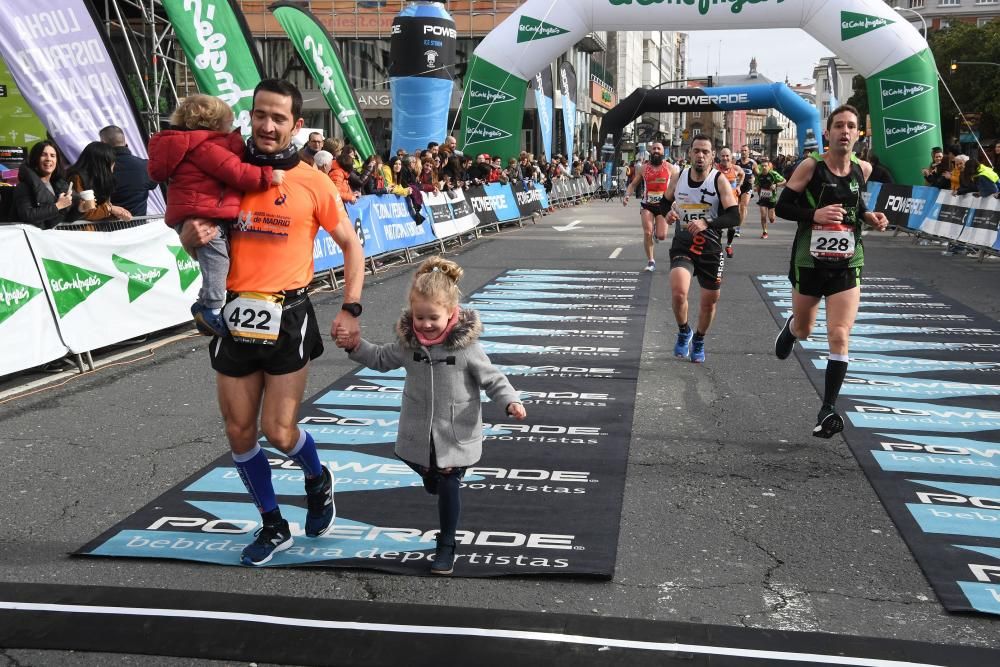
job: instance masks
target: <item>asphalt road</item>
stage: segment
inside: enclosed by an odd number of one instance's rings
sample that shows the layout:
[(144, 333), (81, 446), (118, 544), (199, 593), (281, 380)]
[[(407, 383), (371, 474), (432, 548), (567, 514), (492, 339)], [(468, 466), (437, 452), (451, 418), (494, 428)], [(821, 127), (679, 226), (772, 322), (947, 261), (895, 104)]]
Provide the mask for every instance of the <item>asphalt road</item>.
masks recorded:
[[(786, 272), (792, 224), (780, 221), (763, 241), (755, 222), (747, 224), (728, 268), (718, 317), (707, 341), (708, 363), (699, 366), (672, 358), (674, 327), (667, 284), (667, 244), (657, 246), (661, 268), (649, 277), (654, 287), (647, 319), (615, 578), (608, 582), (551, 578), (458, 579), (401, 577), (364, 571), (225, 568), (181, 562), (72, 558), (68, 554), (226, 451), (204, 339), (192, 338), (161, 347), (151, 354), (0, 405), (0, 441), (5, 463), (0, 468), (0, 580), (256, 594), (580, 614), (832, 633), (1000, 648), (1000, 618), (945, 613), (843, 440), (820, 441), (809, 436), (819, 399), (797, 362), (778, 363), (770, 353), (776, 325), (750, 280), (754, 274)], [(462, 284), (469, 293), (508, 268), (568, 268), (638, 270), (644, 266), (637, 206), (594, 202), (539, 219), (538, 223), (478, 240), (451, 253), (467, 271)], [(916, 246), (909, 237), (871, 234), (865, 239), (869, 274), (915, 278), (995, 319), (1000, 319), (1000, 261), (940, 256), (941, 246)], [(402, 266), (365, 278), (363, 330), (373, 339), (386, 339), (405, 299), (413, 267)], [(188, 665), (189, 659), (0, 649), (0, 665)], [(308, 396), (354, 366), (332, 344), (311, 369)], [(320, 320), (330, 323), (341, 301), (338, 292), (314, 295)], [(576, 220), (581, 223), (565, 232), (553, 228)]]

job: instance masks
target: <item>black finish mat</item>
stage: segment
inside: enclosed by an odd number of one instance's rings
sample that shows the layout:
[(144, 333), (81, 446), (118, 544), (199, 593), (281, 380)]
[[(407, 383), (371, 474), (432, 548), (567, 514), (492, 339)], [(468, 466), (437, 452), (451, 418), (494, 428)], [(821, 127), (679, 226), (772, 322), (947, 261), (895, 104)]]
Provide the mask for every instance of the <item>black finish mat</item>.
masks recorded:
[[(837, 407), (845, 418), (844, 437), (944, 606), (950, 611), (973, 611), (1000, 615), (1000, 357), (1000, 324), (910, 279), (865, 276), (859, 315), (851, 334), (849, 370)], [(796, 345), (795, 353), (811, 381), (822, 395), (827, 351), (824, 313), (822, 309), (813, 337)], [(754, 281), (778, 323), (783, 324), (791, 309), (791, 288), (786, 276), (764, 275)], [(824, 441), (811, 439), (820, 447)]]
[[(521, 393), (529, 417), (520, 423), (503, 415), (505, 407), (484, 403), (484, 455), (464, 478), (455, 575), (477, 577), (530, 574), (613, 577), (637, 378), (650, 280), (627, 272), (510, 270), (470, 296), (466, 307), (478, 309), (485, 328), (481, 345)], [(383, 373), (358, 368), (303, 404), (299, 424), (315, 437), (322, 460), (335, 473), (337, 517), (333, 530), (321, 538), (308, 538), (301, 532), (305, 513), (302, 474), (296, 465), (269, 448), (274, 483), (285, 518), (293, 525), (294, 547), (276, 555), (268, 566), (362, 567), (403, 574), (427, 574), (437, 528), (436, 497), (426, 494), (419, 478), (393, 454), (404, 377), (402, 371)], [(77, 555), (166, 558), (235, 565), (260, 520), (227, 453), (79, 550)]]

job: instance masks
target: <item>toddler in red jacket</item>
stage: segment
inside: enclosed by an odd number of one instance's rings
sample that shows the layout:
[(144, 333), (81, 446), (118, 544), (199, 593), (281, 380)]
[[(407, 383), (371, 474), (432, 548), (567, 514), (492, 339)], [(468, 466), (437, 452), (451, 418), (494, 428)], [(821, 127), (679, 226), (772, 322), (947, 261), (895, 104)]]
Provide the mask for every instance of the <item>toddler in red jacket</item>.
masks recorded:
[(229, 269), (228, 225), (238, 217), (243, 192), (262, 192), (283, 181), (285, 171), (243, 163), (245, 143), (238, 131), (231, 131), (234, 117), (231, 108), (216, 97), (197, 94), (182, 99), (170, 119), (172, 128), (154, 134), (149, 143), (149, 172), (152, 179), (168, 183), (165, 222), (179, 233), (188, 218), (211, 219), (218, 225), (218, 233), (215, 238), (196, 252), (202, 275), (202, 285), (197, 302), (190, 308), (198, 330), (205, 335), (224, 336), (229, 332), (221, 313), (226, 294), (226, 282)]

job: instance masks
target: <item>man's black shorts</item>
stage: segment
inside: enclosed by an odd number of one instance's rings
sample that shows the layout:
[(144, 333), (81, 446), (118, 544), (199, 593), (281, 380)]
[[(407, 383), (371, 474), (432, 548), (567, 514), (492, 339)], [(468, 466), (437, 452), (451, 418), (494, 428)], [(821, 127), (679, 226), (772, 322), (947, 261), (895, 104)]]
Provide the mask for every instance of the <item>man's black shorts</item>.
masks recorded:
[(645, 202), (640, 202), (641, 209), (652, 212), (656, 216), (666, 216), (669, 212), (669, 208), (666, 204), (665, 200), (662, 199), (658, 202), (653, 203)]
[(680, 267), (687, 270), (695, 276), (700, 286), (704, 289), (716, 291), (721, 289), (724, 269), (724, 258), (723, 253), (695, 254), (679, 249), (670, 249), (670, 269)]
[(757, 205), (761, 208), (774, 209), (777, 203), (776, 199), (764, 199), (758, 198)]
[(743, 196), (744, 194), (751, 193), (753, 188), (752, 182), (750, 178), (745, 178), (740, 187), (740, 196)]
[(291, 292), (286, 297), (286, 304), (283, 308), (278, 338), (274, 345), (235, 342), (231, 337), (214, 338), (209, 346), (212, 368), (221, 374), (232, 377), (241, 377), (260, 371), (273, 375), (288, 374), (302, 369), (309, 361), (318, 357), (323, 353), (323, 344), (315, 314), (307, 293), (303, 289), (301, 293)]
[(820, 267), (816, 268), (798, 267), (793, 266), (789, 273), (789, 279), (793, 286), (800, 294), (819, 298), (835, 294), (852, 289), (861, 284), (862, 267), (844, 268), (830, 268)]

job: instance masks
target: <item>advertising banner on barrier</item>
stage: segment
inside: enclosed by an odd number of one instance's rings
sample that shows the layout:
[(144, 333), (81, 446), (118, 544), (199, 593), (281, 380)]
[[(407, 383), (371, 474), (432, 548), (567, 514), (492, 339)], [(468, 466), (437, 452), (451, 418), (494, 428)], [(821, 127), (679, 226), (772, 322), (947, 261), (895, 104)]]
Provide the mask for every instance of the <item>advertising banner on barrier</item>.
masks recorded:
[(949, 239), (957, 239), (966, 225), (972, 210), (971, 205), (976, 201), (969, 196), (957, 197), (946, 191), (939, 191), (938, 197), (920, 226), (919, 230), (925, 233)]
[[(88, 4), (81, 0), (6, 0), (3, 4), (3, 19), (0, 23), (0, 57), (5, 61), (20, 92), (65, 154), (69, 163), (74, 162), (87, 144), (96, 140), (100, 129), (112, 123), (121, 127), (133, 154), (146, 159), (147, 138), (131, 98), (125, 89), (113, 55)], [(164, 212), (165, 203), (159, 190), (152, 190), (148, 199), (148, 211), (152, 214)]]
[[(481, 202), (483, 206), (488, 206), (492, 208), (494, 214), (499, 222), (505, 222), (519, 219), (520, 213), (518, 206), (510, 185), (506, 184), (493, 183), (487, 184), (484, 188), (486, 199)], [(472, 210), (476, 211), (476, 205), (474, 201)]]
[(463, 233), (475, 228), (478, 224), (478, 220), (468, 200), (464, 190), (460, 189), (445, 193), (452, 211), (452, 216), (454, 221), (456, 233)]
[(21, 226), (0, 228), (0, 246), (4, 251), (4, 259), (0, 269), (0, 335), (5, 351), (0, 357), (0, 376), (33, 367), (62, 357), (68, 350), (58, 336), (53, 310), (45, 294), (44, 285), (26, 238), (26, 233)]
[(998, 226), (1000, 226), (1000, 200), (993, 197), (983, 197), (978, 200), (976, 209), (973, 210), (967, 226), (959, 236), (959, 240), (963, 242), (986, 247), (996, 247), (998, 242)]
[(871, 193), (867, 206), (872, 210), (883, 212), (889, 220), (890, 224), (911, 229), (919, 229), (936, 200), (940, 192), (937, 188), (877, 183), (868, 183), (868, 189)]
[[(405, 198), (395, 195), (363, 196), (356, 203), (345, 206), (364, 249), (365, 257), (372, 257), (385, 253), (434, 241), (434, 234), (429, 225), (417, 225), (409, 211)], [(314, 272), (343, 267), (343, 253), (326, 231), (321, 229), (313, 242)]]
[(543, 185), (539, 183), (533, 183), (533, 188), (538, 192), (539, 200), (541, 205), (544, 209), (548, 209), (550, 207), (550, 203), (549, 196), (545, 189)]
[(457, 232), (451, 207), (448, 199), (444, 193), (440, 192), (425, 193), (423, 200), (425, 208), (430, 212), (430, 219), (432, 223), (432, 227), (435, 237), (440, 239), (447, 238), (456, 234)]
[(530, 186), (526, 188), (522, 182), (511, 183), (511, 189), (515, 199), (521, 217), (529, 217), (534, 214), (542, 211), (541, 196), (544, 192), (543, 188), (540, 193), (538, 189)]
[(191, 320), (190, 306), (196, 299), (202, 281), (198, 264), (184, 252), (175, 233), (163, 224), (152, 222), (135, 228), (105, 233), (25, 229), (49, 298), (54, 307), (57, 324), (62, 339), (73, 353), (84, 352)]
[(484, 226), (496, 225), (499, 220), (487, 200), (486, 192), (484, 186), (473, 186), (465, 189), (465, 196), (477, 220), (477, 225), (481, 227)]

